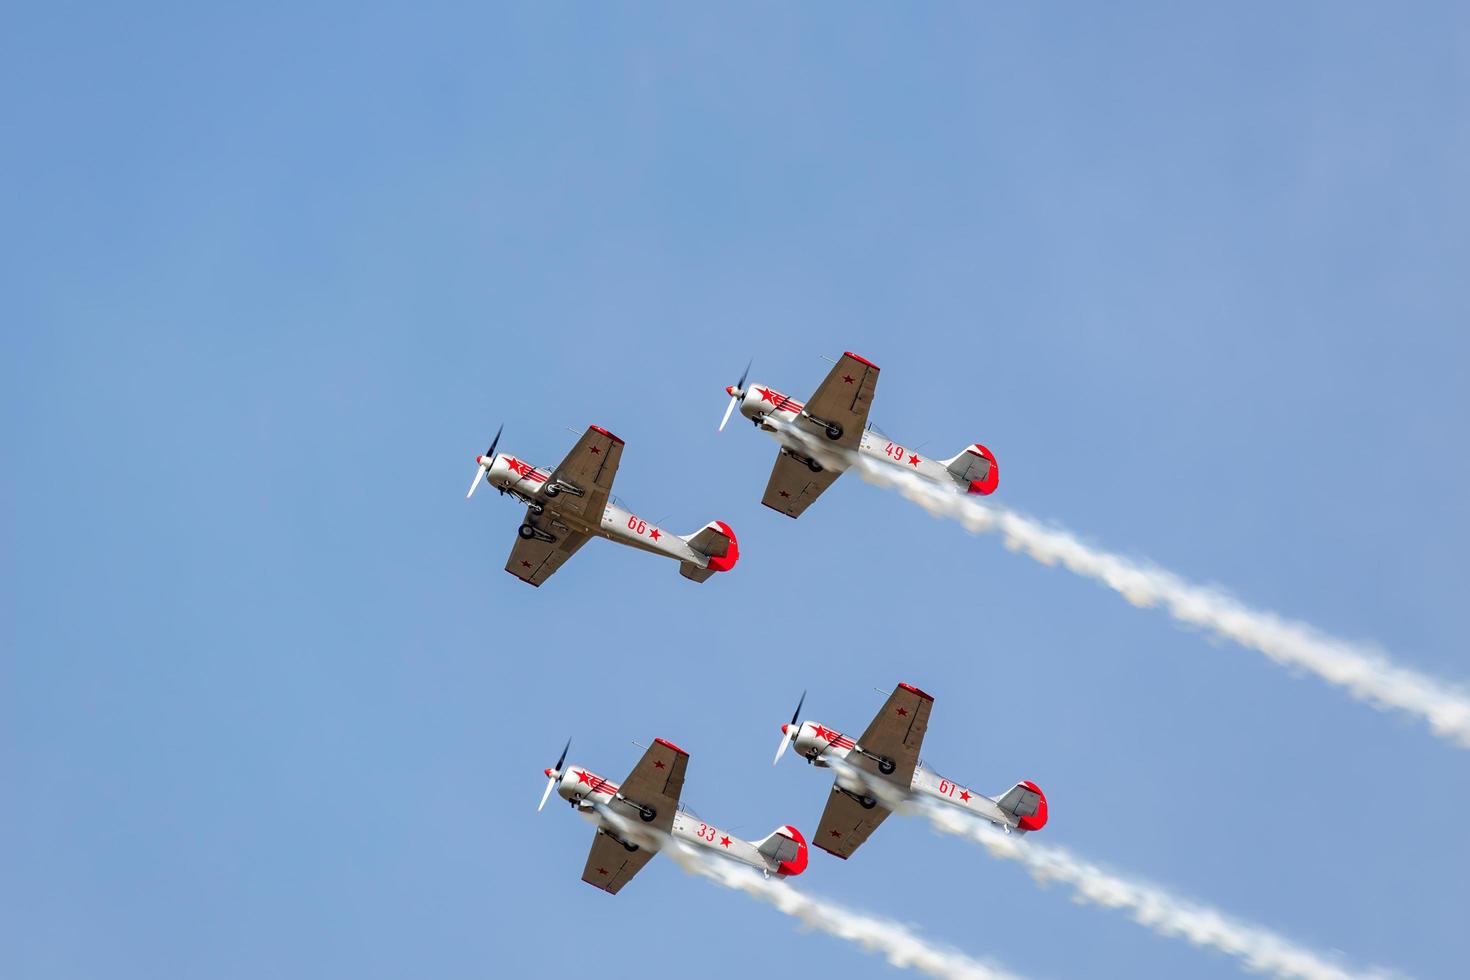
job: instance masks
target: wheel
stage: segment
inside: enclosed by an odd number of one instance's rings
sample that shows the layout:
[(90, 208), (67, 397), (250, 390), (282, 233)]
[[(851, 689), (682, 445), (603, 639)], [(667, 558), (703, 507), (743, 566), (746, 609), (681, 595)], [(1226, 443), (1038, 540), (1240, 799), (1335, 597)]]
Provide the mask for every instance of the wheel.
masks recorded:
[(535, 516), (540, 516), (544, 511), (544, 506), (538, 503), (530, 505), (529, 510)]
[(627, 851), (631, 852), (635, 852), (639, 850), (639, 845), (632, 843), (627, 842), (623, 842), (623, 846)]
[(894, 761), (887, 757), (882, 757), (878, 763), (879, 772), (885, 775), (890, 775), (896, 770), (896, 765)]
[(825, 430), (825, 434), (829, 440), (836, 441), (842, 437), (844, 431), (842, 426), (837, 423), (833, 422), (828, 424)]
[(651, 822), (657, 817), (657, 810), (651, 807), (640, 810), (640, 819), (645, 822)]
[(811, 472), (816, 473), (821, 472), (823, 468), (820, 463), (814, 460), (807, 460), (806, 466), (807, 465)]
[(862, 796), (858, 801), (864, 809), (872, 809), (876, 805), (876, 801), (873, 797)]
[(520, 537), (524, 539), (529, 539), (534, 537), (536, 532), (534, 527), (529, 524), (521, 524), (518, 530)]
[(549, 497), (554, 497), (560, 492), (560, 488), (554, 483), (548, 482), (544, 488), (544, 493)]

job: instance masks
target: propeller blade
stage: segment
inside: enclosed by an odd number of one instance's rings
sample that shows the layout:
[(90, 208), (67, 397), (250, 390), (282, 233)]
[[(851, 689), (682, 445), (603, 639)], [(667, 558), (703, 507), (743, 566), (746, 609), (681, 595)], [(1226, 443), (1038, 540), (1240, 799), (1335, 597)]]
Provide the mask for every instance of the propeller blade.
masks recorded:
[(466, 499), (470, 499), (481, 481), (485, 473), (485, 468), (482, 464), (477, 464), (476, 473), (474, 479), (470, 488), (466, 495)]
[(493, 460), (495, 453), (495, 449), (503, 431), (503, 422), (494, 437), (485, 455)]
[(753, 363), (753, 357), (748, 360), (746, 369), (743, 371), (740, 379), (735, 387), (739, 390), (743, 392), (750, 368)]
[(570, 737), (566, 743), (555, 765), (550, 771), (553, 775), (549, 778), (547, 786), (537, 808), (537, 812), (541, 811), (550, 795), (552, 789), (560, 778), (562, 773), (562, 767), (565, 761), (570, 745)]
[(787, 750), (794, 738), (783, 731), (781, 742), (772, 763), (774, 767)]
[(731, 398), (717, 431), (722, 431), (732, 414), (737, 404), (741, 400), (742, 395), (736, 395)]
[(800, 729), (798, 719), (807, 693), (804, 689), (789, 726), (783, 726), (782, 741), (773, 760), (773, 766), (777, 764), (782, 756), (786, 751), (790, 743), (794, 741)]

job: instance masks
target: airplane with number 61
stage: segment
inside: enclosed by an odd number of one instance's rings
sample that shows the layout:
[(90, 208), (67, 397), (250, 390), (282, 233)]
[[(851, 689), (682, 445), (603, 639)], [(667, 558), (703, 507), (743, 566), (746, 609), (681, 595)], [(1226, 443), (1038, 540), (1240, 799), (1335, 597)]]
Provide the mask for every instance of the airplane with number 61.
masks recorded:
[(791, 745), (813, 766), (835, 769), (836, 777), (812, 844), (846, 860), (884, 820), (890, 811), (884, 799), (923, 797), (953, 805), (1004, 829), (1008, 833), (1040, 830), (1049, 820), (1046, 797), (1034, 782), (1022, 781), (995, 800), (940, 776), (920, 762), (919, 753), (933, 701), (932, 696), (906, 683), (900, 683), (858, 741), (813, 721), (797, 722), (805, 697), (804, 693), (789, 724), (781, 725), (782, 738), (773, 766)]
[(732, 570), (739, 557), (738, 541), (729, 525), (715, 520), (693, 534), (681, 536), (670, 533), (623, 508), (611, 496), (611, 488), (625, 442), (605, 429), (592, 424), (557, 468), (545, 471), (510, 454), (496, 454), (501, 426), (484, 455), (476, 457), (476, 472), (466, 498), (471, 497), (483, 479), (498, 491), (523, 503), (527, 508), (505, 570), (537, 588), (594, 535), (679, 561), (681, 576), (702, 583), (715, 573)]
[(615, 784), (583, 767), (564, 766), (570, 739), (555, 766), (543, 770), (549, 779), (537, 811), (543, 808), (553, 788), (579, 812), (592, 818), (597, 827), (582, 879), (614, 895), (658, 852), (667, 837), (699, 846), (756, 869), (768, 876), (788, 877), (802, 874), (808, 863), (807, 842), (795, 827), (782, 825), (761, 841), (746, 841), (704, 821), (680, 799), (689, 754), (671, 742), (656, 738), (622, 784)]
[(768, 386), (753, 384), (746, 388), (749, 365), (737, 383), (724, 389), (732, 397), (718, 429), (722, 431), (736, 407), (759, 428), (774, 435), (781, 447), (761, 503), (796, 519), (847, 467), (814, 458), (812, 449), (789, 430), (793, 427), (810, 438), (827, 440), (834, 449), (854, 452), (891, 464), (936, 483), (979, 495), (990, 495), (998, 485), (998, 463), (989, 449), (976, 442), (948, 460), (935, 460), (920, 455), (916, 449), (893, 441), (867, 420), (880, 368), (864, 358), (846, 351), (808, 401), (802, 403)]

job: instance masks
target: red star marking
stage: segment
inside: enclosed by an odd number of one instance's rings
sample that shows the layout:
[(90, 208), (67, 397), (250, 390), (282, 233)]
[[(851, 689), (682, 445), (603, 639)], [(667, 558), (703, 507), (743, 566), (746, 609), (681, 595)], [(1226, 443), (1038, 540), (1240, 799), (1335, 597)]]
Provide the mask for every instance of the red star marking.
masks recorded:
[(655, 760), (653, 764), (656, 769), (661, 769), (665, 768), (665, 764), (661, 761)]
[(815, 728), (814, 733), (815, 737), (826, 739), (829, 741), (835, 741), (836, 733), (826, 729), (819, 724), (813, 727)]
[(590, 447), (590, 452), (594, 454), (600, 454), (600, 448), (594, 445)]
[(907, 716), (908, 710), (903, 707), (897, 708), (897, 713), (901, 716)]
[(779, 495), (784, 498), (789, 498), (790, 494), (788, 491), (783, 490), (779, 491)]
[(785, 398), (773, 390), (757, 388), (755, 390), (760, 394), (763, 401), (767, 401), (773, 404), (779, 404)]
[(911, 454), (908, 461), (913, 466), (917, 467), (921, 459), (917, 455)]
[(721, 845), (728, 849), (731, 843), (731, 838), (728, 836), (722, 836), (720, 841)]
[(852, 376), (848, 375), (844, 375), (843, 379), (844, 383), (852, 384), (856, 381)]
[(963, 802), (967, 802), (971, 799), (971, 794), (967, 791), (962, 790), (960, 796), (960, 797)]
[(840, 838), (842, 835), (840, 831), (834, 830), (830, 830), (830, 835), (835, 838)]
[(608, 870), (600, 866), (597, 870), (597, 874), (605, 876), (609, 874)]
[(661, 533), (658, 529), (654, 528), (650, 530), (649, 535), (655, 542), (661, 537)]
[(521, 563), (522, 566), (526, 568), (531, 568), (532, 564), (528, 561), (523, 560)]
[(593, 785), (595, 781), (590, 773), (583, 771), (575, 771), (580, 783)]

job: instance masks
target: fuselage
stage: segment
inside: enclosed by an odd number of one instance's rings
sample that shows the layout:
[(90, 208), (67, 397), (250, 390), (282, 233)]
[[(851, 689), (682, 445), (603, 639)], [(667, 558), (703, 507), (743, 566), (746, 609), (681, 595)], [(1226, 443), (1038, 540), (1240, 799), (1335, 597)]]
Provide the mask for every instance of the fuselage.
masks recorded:
[[(817, 446), (825, 443), (821, 427), (813, 424), (802, 415), (804, 404), (769, 386), (751, 383), (745, 390), (739, 404), (741, 414), (775, 438), (782, 447), (803, 458), (812, 455), (812, 447), (790, 431), (791, 427), (799, 427)], [(897, 442), (870, 427), (863, 432), (856, 451), (865, 457), (892, 465), (936, 483), (972, 493), (989, 494), (994, 488), (994, 482), (975, 483), (961, 478), (948, 465), (951, 461), (941, 461), (924, 456), (911, 446)], [(988, 449), (977, 443), (965, 451), (989, 462), (992, 470), (996, 462)], [(725, 389), (733, 396), (737, 392), (732, 386)]]
[[(861, 750), (854, 739), (819, 723), (803, 721), (793, 742), (794, 749), (814, 765), (833, 769), (838, 787), (856, 796), (875, 796), (885, 789), (890, 793), (892, 784), (885, 781), (878, 787), (870, 786), (864, 772), (854, 766), (839, 764)], [(931, 798), (967, 811), (1007, 830), (1026, 830), (1023, 821), (1001, 809), (992, 798), (943, 777), (920, 762), (916, 767), (907, 790), (907, 795)], [(789, 733), (789, 726), (783, 725), (782, 730)]]
[[(639, 549), (703, 567), (709, 566), (710, 558), (692, 548), (684, 538), (669, 532), (609, 500), (595, 524), (564, 510), (551, 525), (562, 524), (571, 530), (601, 537)], [(486, 481), (501, 493), (512, 495), (532, 508), (548, 507), (553, 499), (570, 491), (557, 488), (552, 471), (537, 467), (513, 455), (501, 453), (486, 468)]]
[[(762, 853), (758, 844), (738, 837), (704, 820), (682, 804), (674, 817), (671, 834), (676, 839), (720, 853), (731, 859), (770, 874), (799, 874), (805, 866), (804, 851), (799, 866)], [(602, 830), (620, 840), (627, 831), (627, 822), (610, 816), (606, 806), (619, 795), (619, 786), (583, 767), (569, 766), (561, 772), (556, 787), (557, 793)], [(776, 831), (794, 842), (801, 840), (800, 834), (789, 826)], [(647, 839), (639, 843), (653, 850), (659, 850), (658, 839)], [(557, 774), (548, 768), (545, 773), (551, 778)]]

